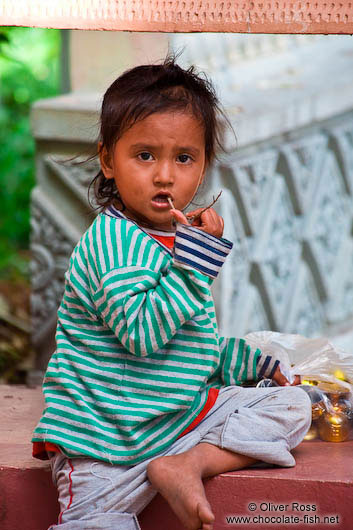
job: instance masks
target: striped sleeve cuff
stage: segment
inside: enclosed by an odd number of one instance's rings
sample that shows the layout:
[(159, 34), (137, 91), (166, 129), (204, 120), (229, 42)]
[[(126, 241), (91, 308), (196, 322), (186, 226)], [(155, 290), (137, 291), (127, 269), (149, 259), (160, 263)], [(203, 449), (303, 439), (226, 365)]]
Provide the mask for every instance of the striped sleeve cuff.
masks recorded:
[(178, 223), (176, 233), (174, 247), (174, 261), (178, 263), (195, 269), (212, 278), (216, 278), (226, 258), (233, 247), (233, 243), (223, 238), (219, 238), (203, 231), (195, 227)]
[(257, 359), (257, 379), (267, 378), (272, 379), (273, 376), (276, 370), (279, 365), (280, 361), (268, 355), (261, 354)]

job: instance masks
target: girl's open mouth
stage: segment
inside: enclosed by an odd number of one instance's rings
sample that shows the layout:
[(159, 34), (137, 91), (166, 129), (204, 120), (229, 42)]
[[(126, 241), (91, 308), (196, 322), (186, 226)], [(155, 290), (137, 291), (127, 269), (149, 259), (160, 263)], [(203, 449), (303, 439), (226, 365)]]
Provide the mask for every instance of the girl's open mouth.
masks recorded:
[(170, 210), (170, 204), (168, 198), (170, 199), (172, 197), (168, 194), (165, 194), (161, 193), (154, 196), (151, 201), (153, 206), (159, 208), (169, 208)]

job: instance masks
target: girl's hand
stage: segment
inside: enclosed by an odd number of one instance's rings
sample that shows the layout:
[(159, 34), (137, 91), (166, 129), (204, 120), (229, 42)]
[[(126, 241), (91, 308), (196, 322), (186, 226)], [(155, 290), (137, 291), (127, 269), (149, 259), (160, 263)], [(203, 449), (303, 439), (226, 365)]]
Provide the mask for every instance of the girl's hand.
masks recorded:
[(272, 378), (278, 385), (283, 386), (293, 386), (297, 385), (301, 383), (299, 375), (295, 375), (295, 377), (293, 382), (292, 385), (282, 373), (279, 366), (278, 366)]
[[(224, 222), (222, 217), (218, 215), (214, 209), (210, 208), (203, 212), (201, 207), (199, 209), (189, 212), (186, 217), (180, 210), (175, 209), (171, 209), (170, 212), (176, 221), (183, 224), (190, 224), (188, 218), (189, 217), (193, 218), (196, 217), (191, 223), (191, 225), (196, 227), (208, 233), (217, 237), (222, 237), (224, 228)], [(200, 216), (200, 212), (202, 212)]]

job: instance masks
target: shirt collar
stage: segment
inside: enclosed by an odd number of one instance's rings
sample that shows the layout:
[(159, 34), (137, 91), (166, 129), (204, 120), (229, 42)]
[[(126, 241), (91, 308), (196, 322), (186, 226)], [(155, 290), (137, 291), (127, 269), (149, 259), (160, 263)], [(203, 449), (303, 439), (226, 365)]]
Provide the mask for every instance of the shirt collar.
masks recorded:
[(103, 214), (107, 215), (114, 218), (118, 218), (128, 220), (134, 224), (161, 246), (169, 253), (172, 254), (172, 251), (160, 241), (154, 238), (153, 238), (151, 234), (169, 236), (175, 236), (175, 231), (163, 231), (159, 230), (149, 229), (142, 227), (135, 221), (129, 218), (125, 215), (112, 204), (103, 210)]

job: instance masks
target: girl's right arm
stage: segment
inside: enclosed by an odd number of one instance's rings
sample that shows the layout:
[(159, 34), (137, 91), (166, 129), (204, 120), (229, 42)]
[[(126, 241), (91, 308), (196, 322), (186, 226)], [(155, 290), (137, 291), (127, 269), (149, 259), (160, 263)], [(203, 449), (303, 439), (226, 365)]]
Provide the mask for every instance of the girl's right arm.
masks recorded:
[[(232, 246), (230, 242), (211, 235), (189, 225), (177, 224), (173, 259), (170, 266), (164, 271), (138, 265), (129, 264), (129, 266), (114, 268), (102, 275), (93, 296), (94, 303), (99, 315), (130, 353), (143, 357), (156, 352), (169, 342), (185, 322), (204, 312), (206, 317), (205, 307), (211, 299), (210, 288), (212, 281), (217, 275)], [(129, 254), (133, 256), (134, 252), (130, 247)]]

